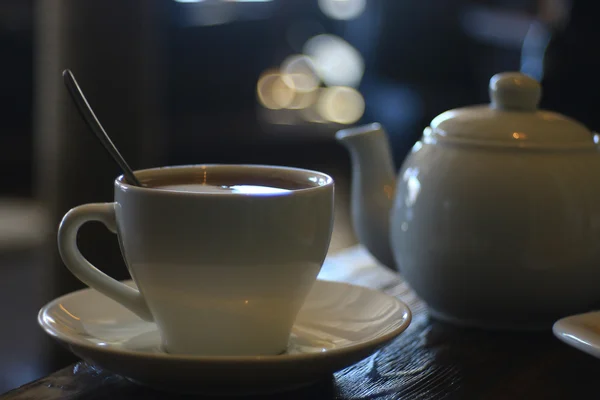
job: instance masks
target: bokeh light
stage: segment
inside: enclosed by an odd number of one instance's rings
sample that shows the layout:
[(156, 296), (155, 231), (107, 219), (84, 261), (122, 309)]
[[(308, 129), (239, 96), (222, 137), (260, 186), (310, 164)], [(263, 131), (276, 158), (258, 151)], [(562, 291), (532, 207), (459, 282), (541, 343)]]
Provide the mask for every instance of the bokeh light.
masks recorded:
[(330, 18), (340, 20), (349, 20), (357, 17), (362, 14), (366, 6), (366, 0), (319, 0), (318, 4), (322, 12)]
[(300, 117), (305, 121), (312, 123), (318, 123), (322, 124), (330, 122), (326, 120), (320, 115), (318, 110), (317, 105), (322, 93), (326, 89), (319, 87), (314, 91), (309, 93), (314, 97), (311, 98), (312, 102), (306, 107), (298, 110)]
[(325, 120), (319, 113), (315, 105), (301, 110), (301, 114), (302, 118), (308, 122), (313, 123), (317, 123), (324, 124), (329, 122), (330, 121)]
[(304, 46), (304, 53), (311, 58), (317, 73), (322, 81), (329, 86), (341, 86), (358, 87), (362, 78), (364, 70), (364, 62), (362, 57), (358, 51), (351, 45), (338, 36), (327, 34), (322, 34), (309, 39)]
[(292, 101), (286, 108), (294, 110), (298, 110), (307, 108), (313, 105), (317, 102), (318, 98), (318, 90), (314, 90), (309, 92), (296, 92)]
[(341, 124), (351, 124), (359, 120), (363, 115), (365, 107), (365, 103), (361, 94), (356, 90), (350, 87), (330, 87), (322, 90), (317, 103), (317, 109), (322, 118), (329, 121)]
[(315, 67), (311, 59), (304, 55), (293, 55), (286, 58), (283, 62), (280, 68), (280, 72), (285, 83), (297, 92), (305, 93), (314, 91), (320, 85), (320, 80), (316, 72)]
[(261, 75), (257, 83), (257, 95), (261, 104), (268, 109), (277, 110), (288, 107), (294, 99), (295, 95), (295, 90), (282, 80), (282, 75), (276, 70), (269, 70)]
[(271, 121), (277, 116), (277, 123), (295, 124), (302, 120), (312, 123), (324, 123), (351, 124), (357, 122), (363, 115), (365, 108), (364, 98), (355, 88), (359, 86), (364, 70), (364, 60), (356, 49), (340, 37), (329, 34), (319, 34), (307, 40), (302, 49), (303, 54), (294, 54), (285, 58), (279, 68), (269, 70), (262, 74), (257, 84), (257, 93), (260, 103), (269, 110), (278, 110), (268, 114)]

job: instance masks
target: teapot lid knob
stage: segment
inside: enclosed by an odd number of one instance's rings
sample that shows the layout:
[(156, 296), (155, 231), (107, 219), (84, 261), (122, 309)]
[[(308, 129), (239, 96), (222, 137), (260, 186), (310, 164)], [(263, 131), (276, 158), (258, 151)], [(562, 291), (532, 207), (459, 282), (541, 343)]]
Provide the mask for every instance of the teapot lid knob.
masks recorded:
[(536, 110), (541, 98), (541, 86), (539, 82), (529, 76), (516, 72), (506, 72), (494, 75), (490, 80), (489, 89), (492, 107), (503, 110), (526, 111), (532, 112)]

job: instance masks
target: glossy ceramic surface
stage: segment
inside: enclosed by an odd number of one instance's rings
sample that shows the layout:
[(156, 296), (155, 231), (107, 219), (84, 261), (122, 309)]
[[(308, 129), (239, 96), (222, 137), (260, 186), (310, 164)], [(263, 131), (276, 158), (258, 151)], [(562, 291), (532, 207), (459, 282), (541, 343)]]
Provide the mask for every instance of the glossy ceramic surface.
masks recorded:
[(456, 324), (503, 329), (549, 329), (554, 321), (564, 316), (589, 310), (600, 298), (600, 159), (595, 136), (580, 124), (563, 116), (536, 110), (540, 87), (536, 82), (522, 75), (512, 73), (496, 75), (490, 82), (491, 105), (451, 110), (434, 119), (404, 161), (396, 178), (393, 170), (387, 136), (379, 123), (338, 132), (337, 138), (350, 150), (353, 167), (352, 212), (358, 237), (380, 262), (391, 267), (396, 266), (418, 295), (427, 302), (432, 315)]
[[(66, 295), (51, 302), (40, 310), (38, 322), (45, 331), (83, 359), (140, 383), (162, 389), (189, 392), (247, 393), (277, 391), (308, 384), (323, 378), (368, 356), (404, 331), (411, 322), (411, 312), (405, 304), (395, 298), (378, 291), (348, 284), (318, 280), (312, 288), (294, 324), (286, 353), (274, 356), (216, 357), (175, 355), (162, 352), (156, 324), (144, 321), (127, 309), (92, 289), (86, 289)], [(129, 280), (127, 286), (136, 287)]]
[(561, 114), (537, 109), (541, 94), (540, 83), (527, 76), (519, 73), (500, 73), (491, 78), (489, 86), (490, 104), (471, 106), (446, 111), (431, 121), (430, 129), (424, 139), (429, 142), (452, 143), (456, 145), (474, 145), (490, 147), (527, 148), (534, 149), (568, 149), (595, 148), (591, 132), (582, 124)]
[[(252, 194), (229, 192), (186, 192), (129, 186), (120, 177), (115, 183), (115, 202), (79, 206), (68, 212), (61, 223), (58, 234), (59, 250), (65, 264), (80, 280), (128, 308), (143, 319), (155, 322), (160, 329), (163, 345), (172, 353), (214, 355), (274, 355), (284, 351), (294, 319), (317, 276), (327, 253), (333, 226), (333, 207), (334, 185), (330, 177), (319, 172), (285, 167), (246, 165), (200, 165), (152, 169), (135, 172), (143, 183), (154, 181), (184, 182), (201, 184), (218, 182), (219, 176), (234, 176), (242, 184), (256, 181), (275, 182), (300, 189), (272, 194)], [(126, 263), (139, 290), (128, 287), (112, 279), (91, 265), (78, 250), (76, 240), (79, 227), (89, 221), (100, 221), (117, 234)]]
[(595, 311), (582, 314), (575, 315), (563, 318), (556, 322), (553, 327), (553, 331), (554, 335), (567, 344), (600, 359), (600, 311)]

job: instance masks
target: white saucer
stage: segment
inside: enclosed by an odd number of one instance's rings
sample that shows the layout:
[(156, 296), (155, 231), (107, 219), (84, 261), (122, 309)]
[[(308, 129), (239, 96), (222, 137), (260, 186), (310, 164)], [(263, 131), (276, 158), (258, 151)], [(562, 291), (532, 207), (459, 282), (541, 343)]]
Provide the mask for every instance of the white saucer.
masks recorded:
[[(368, 356), (403, 332), (410, 325), (411, 315), (409, 307), (397, 299), (378, 291), (348, 284), (318, 280), (315, 284), (296, 320), (287, 353), (275, 356), (239, 357), (211, 357), (170, 355), (159, 350), (160, 339), (155, 324), (145, 322), (123, 307), (92, 289), (86, 289), (71, 293), (54, 300), (41, 309), (37, 321), (46, 332), (64, 344), (74, 353), (85, 360), (139, 383), (165, 390), (181, 392), (216, 392), (223, 394), (270, 392), (294, 388), (315, 382)], [(135, 285), (130, 280), (126, 284)]]
[(553, 326), (553, 331), (554, 335), (564, 342), (576, 348), (597, 358), (600, 358), (600, 311), (595, 311), (586, 313), (574, 315), (560, 319)]

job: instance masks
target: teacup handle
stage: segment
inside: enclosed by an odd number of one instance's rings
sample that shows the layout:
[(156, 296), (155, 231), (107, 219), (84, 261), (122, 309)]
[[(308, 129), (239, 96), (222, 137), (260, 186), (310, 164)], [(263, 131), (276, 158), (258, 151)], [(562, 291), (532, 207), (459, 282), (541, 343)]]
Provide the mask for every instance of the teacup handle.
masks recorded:
[(83, 224), (90, 221), (98, 221), (103, 223), (111, 232), (116, 233), (115, 203), (95, 203), (78, 206), (66, 213), (61, 222), (58, 231), (58, 245), (61, 258), (69, 270), (82, 282), (121, 304), (146, 321), (152, 321), (153, 319), (145, 300), (139, 291), (110, 277), (91, 264), (80, 252), (76, 242), (78, 231)]

